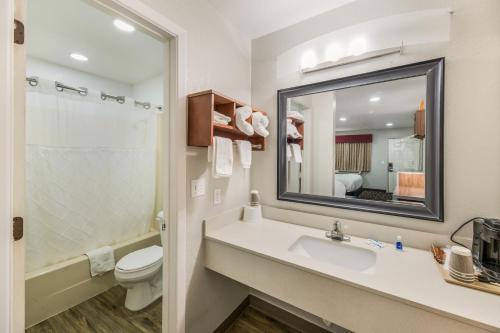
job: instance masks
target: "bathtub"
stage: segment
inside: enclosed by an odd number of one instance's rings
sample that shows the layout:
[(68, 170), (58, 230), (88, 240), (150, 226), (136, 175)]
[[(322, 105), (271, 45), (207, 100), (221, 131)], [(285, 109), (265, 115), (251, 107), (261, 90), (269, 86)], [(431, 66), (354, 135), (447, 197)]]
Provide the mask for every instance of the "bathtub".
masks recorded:
[[(109, 289), (117, 284), (113, 271), (108, 272), (101, 276), (91, 278), (88, 257), (84, 255), (31, 272), (26, 275), (26, 329), (91, 298)], [(153, 231), (128, 241), (113, 245), (115, 260), (117, 261), (125, 255), (133, 251), (153, 245), (161, 245), (159, 231)]]

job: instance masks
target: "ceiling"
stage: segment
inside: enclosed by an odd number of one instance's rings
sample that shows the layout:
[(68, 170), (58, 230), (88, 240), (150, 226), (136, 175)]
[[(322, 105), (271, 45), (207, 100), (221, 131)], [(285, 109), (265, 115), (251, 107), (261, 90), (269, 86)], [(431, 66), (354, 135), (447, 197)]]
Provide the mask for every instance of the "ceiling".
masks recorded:
[[(414, 113), (418, 109), (421, 99), (425, 101), (426, 89), (426, 77), (424, 76), (410, 78), (346, 89), (336, 91), (336, 127), (337, 131), (358, 129), (385, 129), (387, 123), (393, 123), (393, 128), (414, 127)], [(369, 99), (376, 96), (381, 98), (379, 102), (371, 102)], [(341, 116), (348, 119), (345, 121), (340, 121)]]
[[(115, 17), (97, 9), (80, 0), (28, 0), (27, 25), (27, 52), (29, 56), (128, 84), (133, 84), (158, 75), (162, 73), (164, 60), (163, 55), (164, 44), (150, 35), (138, 30), (128, 33), (116, 29), (113, 24)], [(68, 56), (73, 52), (82, 54), (88, 57), (88, 62), (77, 62)]]
[(284, 28), (354, 1), (355, 0), (248, 0), (208, 0), (224, 18), (239, 30), (245, 34), (251, 39), (254, 39)]
[[(328, 94), (335, 93), (336, 107), (336, 131), (345, 131), (371, 129), (387, 129), (386, 123), (392, 123), (392, 128), (405, 128), (414, 126), (414, 113), (418, 109), (421, 99), (425, 101), (426, 91), (426, 76), (416, 77), (374, 84), (328, 92)], [(307, 108), (311, 107), (313, 95), (297, 97), (293, 99)], [(371, 97), (380, 97), (379, 102), (370, 102)], [(345, 122), (339, 119), (345, 117)]]

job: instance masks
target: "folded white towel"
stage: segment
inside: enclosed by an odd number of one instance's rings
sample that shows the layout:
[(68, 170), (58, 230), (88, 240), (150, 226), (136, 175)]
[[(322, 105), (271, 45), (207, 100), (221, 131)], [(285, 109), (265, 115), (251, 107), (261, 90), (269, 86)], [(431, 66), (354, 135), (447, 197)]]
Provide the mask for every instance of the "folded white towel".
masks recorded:
[(213, 143), (211, 149), (209, 149), (209, 159), (212, 163), (212, 177), (217, 178), (229, 177), (232, 175), (233, 159), (233, 147), (231, 139), (221, 137), (213, 136)]
[(304, 116), (300, 113), (297, 111), (288, 111), (287, 114), (287, 118), (290, 118), (296, 120), (300, 122), (304, 122)]
[(248, 169), (251, 167), (252, 153), (252, 147), (250, 141), (236, 140), (235, 141), (237, 145), (241, 164), (244, 169)]
[(269, 131), (265, 128), (267, 128), (269, 124), (269, 120), (267, 116), (260, 112), (254, 112), (252, 115), (252, 124), (254, 129), (256, 133), (264, 137), (266, 137), (269, 135)]
[(227, 116), (216, 111), (213, 111), (214, 115), (214, 122), (220, 124), (227, 125), (230, 123), (231, 119), (231, 118)]
[(296, 144), (290, 144), (292, 152), (293, 152), (293, 157), (295, 162), (298, 163), (302, 163), (302, 155), (300, 145)]
[(302, 135), (299, 133), (297, 128), (293, 124), (291, 119), (287, 119), (287, 136), (295, 139), (302, 138)]
[(250, 136), (254, 134), (254, 129), (251, 124), (246, 121), (252, 114), (252, 110), (251, 107), (247, 106), (242, 106), (244, 107), (238, 107), (236, 110), (236, 124), (237, 128), (247, 135)]
[(103, 274), (106, 272), (114, 270), (115, 266), (114, 252), (111, 246), (107, 246), (89, 251), (85, 254), (88, 256), (90, 263), (90, 273), (92, 277)]
[(288, 161), (290, 161), (292, 157), (292, 153), (291, 149), (290, 144), (287, 144), (286, 149), (287, 162)]

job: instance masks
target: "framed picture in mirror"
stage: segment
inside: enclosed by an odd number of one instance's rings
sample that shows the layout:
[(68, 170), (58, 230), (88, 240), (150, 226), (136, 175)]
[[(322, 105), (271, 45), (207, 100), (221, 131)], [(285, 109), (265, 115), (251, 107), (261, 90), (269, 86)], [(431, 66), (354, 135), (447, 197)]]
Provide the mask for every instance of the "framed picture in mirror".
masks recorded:
[(443, 221), (443, 116), (444, 94), (444, 58), (436, 59), (323, 82), (279, 90), (278, 95), (278, 199), (282, 200), (438, 221)]

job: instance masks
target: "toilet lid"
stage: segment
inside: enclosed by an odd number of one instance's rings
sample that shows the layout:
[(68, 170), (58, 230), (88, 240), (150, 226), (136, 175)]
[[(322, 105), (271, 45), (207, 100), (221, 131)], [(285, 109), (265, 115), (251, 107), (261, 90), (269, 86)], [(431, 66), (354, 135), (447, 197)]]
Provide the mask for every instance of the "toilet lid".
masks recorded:
[(124, 271), (134, 271), (143, 269), (162, 261), (163, 251), (162, 247), (154, 245), (153, 246), (135, 251), (129, 254), (120, 259), (116, 265), (117, 268)]

